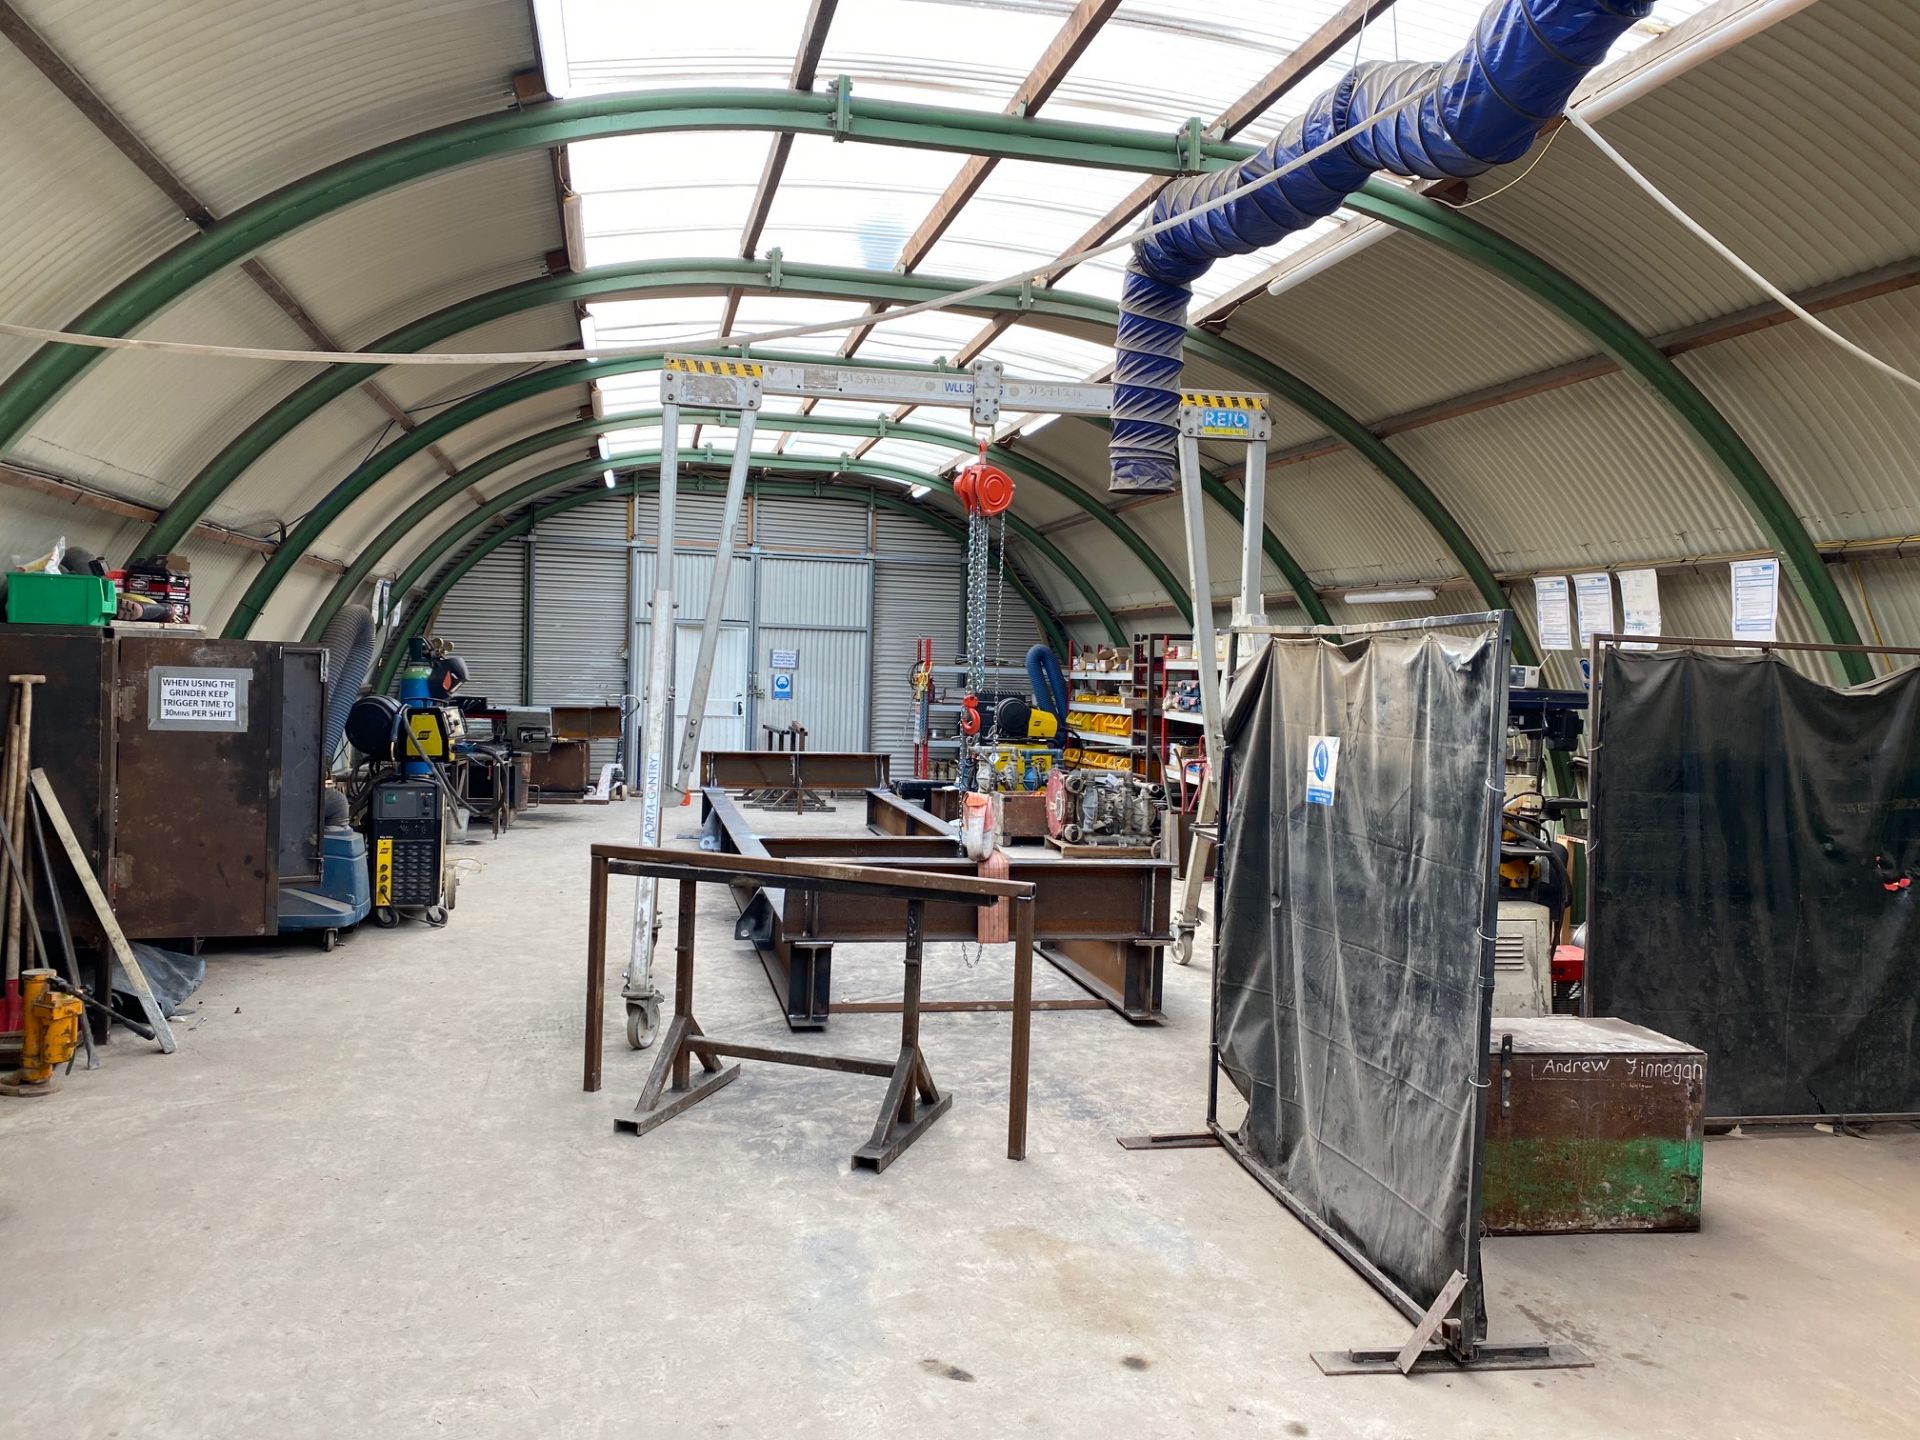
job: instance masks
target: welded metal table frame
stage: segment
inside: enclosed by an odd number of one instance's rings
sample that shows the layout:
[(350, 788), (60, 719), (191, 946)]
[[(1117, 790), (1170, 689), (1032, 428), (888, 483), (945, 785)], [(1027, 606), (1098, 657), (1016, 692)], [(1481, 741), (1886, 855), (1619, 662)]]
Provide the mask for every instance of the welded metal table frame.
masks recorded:
[[(600, 844), (592, 846), (583, 1090), (597, 1093), (602, 1083), (608, 876), (618, 874), (679, 883), (675, 991), (666, 1037), (633, 1112), (614, 1121), (617, 1129), (643, 1135), (737, 1079), (740, 1067), (718, 1064), (727, 1057), (887, 1078), (889, 1087), (871, 1137), (852, 1157), (854, 1166), (883, 1171), (951, 1106), (952, 1095), (937, 1088), (920, 1045), (922, 953), (928, 902), (979, 907), (1004, 901), (1012, 905), (1015, 965), (1008, 1118), (1008, 1158), (1025, 1158), (1032, 988), (1033, 890), (1031, 884), (839, 864)], [(900, 1053), (890, 1061), (726, 1041), (706, 1035), (693, 1013), (694, 965), (698, 888), (702, 884), (768, 884), (806, 893), (811, 901), (826, 893), (905, 903), (905, 976)], [(697, 1058), (703, 1074), (696, 1083), (691, 1070)]]
[[(1161, 860), (1014, 858), (1011, 878), (1035, 885), (1035, 940), (1041, 955), (1090, 994), (1088, 999), (1036, 1001), (1034, 1009), (1112, 1008), (1134, 1024), (1159, 1023), (1165, 947), (1171, 938), (1171, 865)], [(832, 945), (880, 941), (893, 931), (890, 918), (870, 915), (866, 905), (792, 905), (779, 885), (744, 884), (733, 890), (742, 915), (734, 934), (754, 945), (790, 1029), (824, 1029), (832, 1013), (853, 1010), (869, 1013), (897, 1009), (897, 1001), (833, 1002), (830, 994)], [(950, 829), (926, 811), (882, 789), (866, 792), (870, 834), (845, 836), (760, 836), (725, 791), (710, 787), (702, 792), (703, 848), (761, 858), (812, 858), (960, 876), (973, 875), (976, 865), (964, 857)], [(936, 904), (929, 913), (926, 939), (966, 943), (977, 939), (975, 917)], [(928, 1002), (927, 1011), (1007, 1009), (1011, 1001)], [(1090, 913), (1072, 914), (1076, 903), (1085, 911), (1089, 893), (1108, 897)]]
[(891, 756), (886, 752), (836, 752), (797, 750), (709, 751), (700, 754), (701, 787), (743, 791), (741, 802), (767, 809), (792, 809), (796, 813), (830, 808), (819, 792), (858, 791), (888, 784)]

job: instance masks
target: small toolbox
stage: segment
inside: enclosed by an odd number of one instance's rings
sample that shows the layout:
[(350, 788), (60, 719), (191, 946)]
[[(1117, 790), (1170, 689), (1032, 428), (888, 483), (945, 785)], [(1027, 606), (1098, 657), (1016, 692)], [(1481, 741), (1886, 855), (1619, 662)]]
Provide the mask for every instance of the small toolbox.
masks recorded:
[(1701, 1222), (1706, 1054), (1692, 1046), (1620, 1020), (1561, 1016), (1496, 1018), (1492, 1021), (1488, 1075), (1482, 1219), (1491, 1234), (1552, 1234), (1629, 1231), (1693, 1231)]

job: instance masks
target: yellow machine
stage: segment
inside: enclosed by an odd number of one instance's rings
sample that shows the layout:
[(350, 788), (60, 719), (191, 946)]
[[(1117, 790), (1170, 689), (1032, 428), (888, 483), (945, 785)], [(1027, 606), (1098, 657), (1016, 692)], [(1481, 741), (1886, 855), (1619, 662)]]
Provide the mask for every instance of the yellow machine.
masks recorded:
[(450, 705), (435, 705), (407, 711), (407, 724), (412, 738), (406, 752), (407, 758), (445, 763), (452, 759), (455, 745), (465, 738), (464, 722), (460, 712)]
[(0, 1078), (0, 1094), (27, 1097), (51, 1094), (60, 1087), (54, 1072), (72, 1058), (80, 1043), (83, 1004), (79, 997), (57, 988), (57, 973), (51, 969), (37, 968), (22, 972), (24, 1003), (23, 1047), (20, 1070)]

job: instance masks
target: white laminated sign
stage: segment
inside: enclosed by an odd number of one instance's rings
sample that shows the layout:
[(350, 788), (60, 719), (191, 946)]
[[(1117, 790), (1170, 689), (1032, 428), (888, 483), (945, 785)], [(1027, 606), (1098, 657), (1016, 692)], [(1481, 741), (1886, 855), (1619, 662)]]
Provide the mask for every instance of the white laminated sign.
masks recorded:
[(1306, 803), (1328, 806), (1333, 804), (1336, 789), (1340, 742), (1338, 737), (1311, 735), (1308, 742)]

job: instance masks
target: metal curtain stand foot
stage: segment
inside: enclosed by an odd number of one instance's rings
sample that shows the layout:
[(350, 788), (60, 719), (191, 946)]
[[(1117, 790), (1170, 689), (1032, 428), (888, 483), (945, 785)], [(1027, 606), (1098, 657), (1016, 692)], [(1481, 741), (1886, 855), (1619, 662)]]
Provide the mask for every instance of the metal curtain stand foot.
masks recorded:
[[(981, 906), (1004, 898), (1012, 902), (1016, 951), (1009, 1091), (1008, 1156), (1017, 1160), (1025, 1156), (1033, 936), (1033, 887), (1027, 883), (723, 854), (598, 845), (592, 847), (589, 965), (583, 1088), (592, 1093), (600, 1088), (607, 876), (617, 872), (679, 882), (674, 1007), (663, 1044), (633, 1112), (615, 1120), (618, 1130), (644, 1135), (737, 1079), (741, 1067), (720, 1065), (728, 1057), (886, 1078), (889, 1086), (871, 1136), (852, 1156), (854, 1167), (883, 1171), (951, 1107), (953, 1097), (936, 1086), (920, 1042), (922, 956), (927, 904)], [(700, 883), (736, 885), (772, 883), (796, 892), (842, 892), (897, 905), (904, 911), (904, 985), (900, 1049), (893, 1060), (836, 1055), (718, 1039), (707, 1035), (693, 1013), (697, 888)]]

